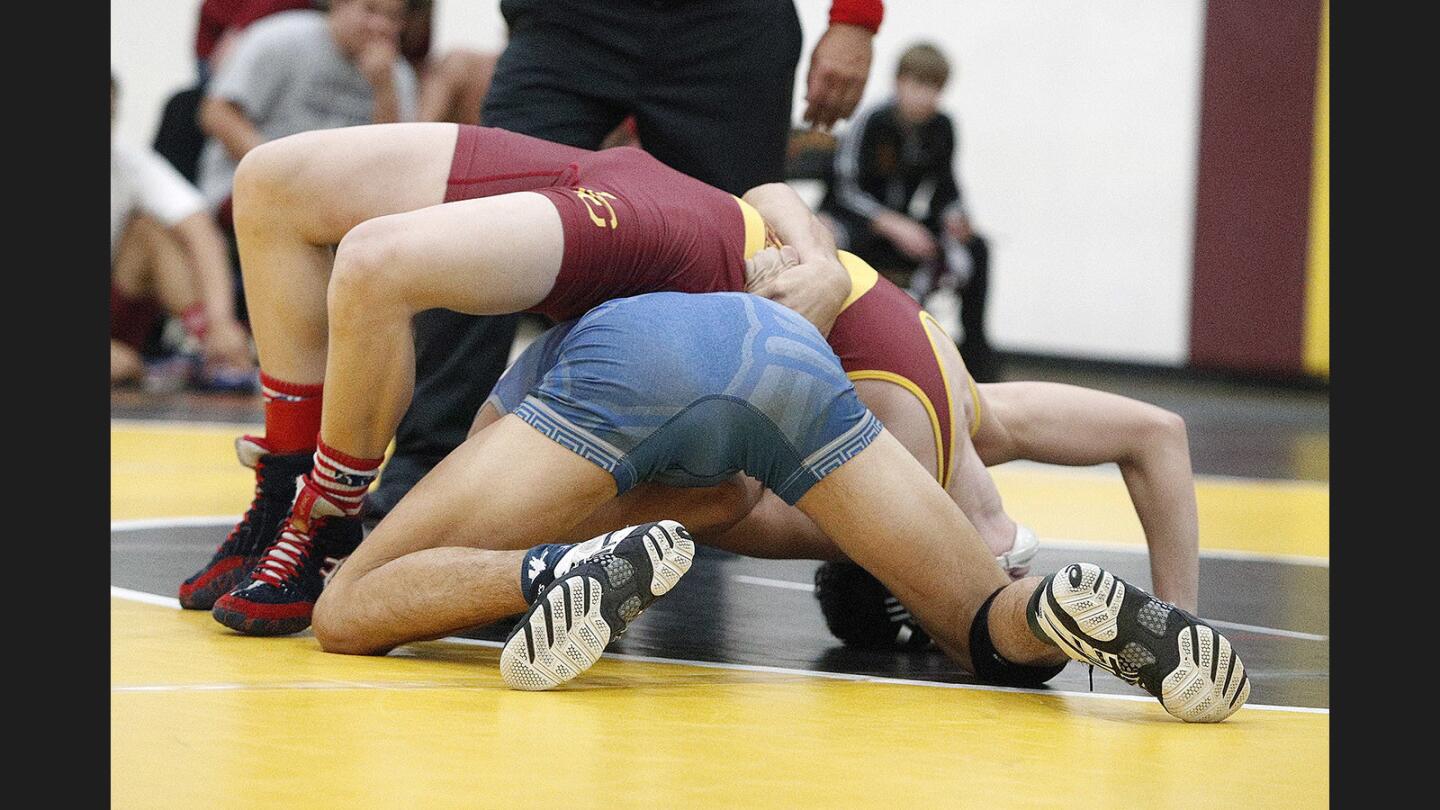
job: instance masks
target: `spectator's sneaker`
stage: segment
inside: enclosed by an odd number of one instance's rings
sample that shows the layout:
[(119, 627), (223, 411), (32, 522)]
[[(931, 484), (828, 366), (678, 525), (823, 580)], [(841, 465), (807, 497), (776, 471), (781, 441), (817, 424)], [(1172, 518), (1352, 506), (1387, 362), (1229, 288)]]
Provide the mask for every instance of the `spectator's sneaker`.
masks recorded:
[(1044, 579), (1030, 600), (1027, 619), (1036, 636), (1050, 639), (1074, 659), (1102, 668), (1154, 695), (1171, 715), (1188, 722), (1219, 722), (1232, 714), (1247, 702), (1251, 689), (1243, 665), (1226, 638), (1191, 614), (1158, 599), (1091, 563), (1072, 564)]
[(209, 365), (204, 363), (196, 363), (190, 381), (191, 390), (209, 393), (223, 393), (250, 394), (260, 391), (259, 373), (256, 369), (233, 368)]
[(690, 567), (696, 549), (689, 531), (676, 521), (666, 520), (620, 530), (577, 545), (555, 565), (555, 580), (541, 592), (508, 637), (501, 656), (500, 667), (505, 682), (516, 690), (547, 690), (572, 679), (591, 667), (611, 641), (619, 637), (649, 604), (672, 589)]
[(246, 635), (273, 636), (297, 633), (309, 627), (314, 605), (324, 585), (328, 562), (348, 555), (360, 542), (362, 531), (359, 517), (348, 517), (310, 487), (302, 487), (292, 511), (280, 528), (278, 538), (270, 545), (240, 585), (214, 602), (211, 615), (222, 624)]
[(262, 438), (242, 435), (235, 443), (240, 462), (256, 471), (255, 495), (250, 506), (239, 523), (234, 527), (206, 565), (180, 586), (179, 600), (183, 609), (210, 610), (218, 598), (240, 584), (263, 551), (278, 535), (280, 525), (288, 514), (296, 492), (296, 479), (308, 471), (312, 464), (312, 454), (308, 452), (278, 454), (269, 452)]

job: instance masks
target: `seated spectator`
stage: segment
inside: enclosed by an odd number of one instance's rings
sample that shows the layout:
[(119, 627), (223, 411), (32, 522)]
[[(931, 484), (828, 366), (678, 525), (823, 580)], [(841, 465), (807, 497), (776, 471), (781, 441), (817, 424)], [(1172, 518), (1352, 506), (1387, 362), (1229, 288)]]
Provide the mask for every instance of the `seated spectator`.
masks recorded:
[(481, 110), (499, 54), (457, 47), (440, 57), (431, 57), (431, 39), (435, 0), (410, 0), (405, 23), (401, 33), (400, 50), (419, 78), (418, 120), (473, 124), (481, 124)]
[(228, 52), (239, 34), (249, 25), (263, 18), (283, 11), (310, 9), (317, 5), (311, 0), (204, 0), (200, 9), (194, 47), (201, 86), (206, 84)]
[[(973, 229), (954, 172), (956, 137), (951, 118), (938, 109), (939, 97), (949, 77), (949, 62), (935, 46), (923, 43), (910, 46), (899, 59), (894, 97), (864, 110), (838, 138), (831, 181), (820, 207), (822, 217), (835, 233), (837, 246), (857, 254), (910, 290), (921, 303), (938, 287), (956, 290), (960, 298), (961, 352), (979, 381), (996, 381), (995, 358), (983, 332), (983, 315), (988, 279), (988, 242)], [(923, 214), (912, 215), (912, 208), (922, 203), (925, 189), (931, 189)]]
[(230, 223), (229, 199), (235, 166), (249, 150), (266, 141), (303, 131), (375, 123), (417, 120), (417, 80), (413, 69), (400, 55), (400, 34), (407, 8), (406, 0), (330, 0), (327, 10), (293, 10), (270, 15), (250, 25), (235, 41), (213, 75), (200, 108), (200, 125), (210, 138), (201, 157), (200, 188), (228, 230)]
[(137, 381), (146, 373), (141, 353), (169, 314), (177, 317), (200, 354), (192, 381), (196, 387), (254, 391), (258, 381), (247, 331), (236, 319), (230, 268), (222, 235), (210, 217), (201, 194), (155, 152), (116, 141), (113, 136), (118, 87), (112, 73), (111, 96), (112, 145), (111, 166), (111, 384)]

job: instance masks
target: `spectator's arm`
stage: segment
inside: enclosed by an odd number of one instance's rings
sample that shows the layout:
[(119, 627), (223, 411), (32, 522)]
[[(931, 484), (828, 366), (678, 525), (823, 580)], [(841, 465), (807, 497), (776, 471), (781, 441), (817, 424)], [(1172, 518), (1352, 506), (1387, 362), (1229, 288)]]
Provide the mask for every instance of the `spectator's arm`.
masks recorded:
[(372, 116), (372, 123), (394, 123), (402, 120), (400, 98), (395, 86), (393, 82), (384, 88), (377, 87), (374, 94), (375, 98)]
[(840, 207), (867, 220), (872, 220), (888, 210), (880, 201), (864, 191), (859, 182), (860, 169), (870, 145), (869, 129), (876, 110), (871, 109), (837, 136), (837, 144), (833, 159), (833, 198)]
[(1180, 416), (1153, 405), (1106, 392), (1053, 383), (1019, 382), (979, 385), (984, 409), (974, 445), (986, 467), (1017, 459), (1072, 466), (1117, 463), (1147, 540), (1155, 594), (1193, 613), (1198, 609), (1198, 517), (1186, 427)]
[(794, 249), (798, 264), (783, 268), (783, 272), (747, 273), (747, 291), (778, 301), (800, 313), (824, 334), (828, 333), (851, 290), (850, 276), (839, 260), (831, 233), (791, 187), (783, 183), (771, 183), (751, 189), (744, 196), (744, 200), (756, 209), (782, 242)]
[(208, 96), (202, 101), (199, 113), (200, 127), (206, 134), (220, 142), (237, 163), (252, 149), (265, 141), (258, 129), (235, 103), (213, 96)]
[[(355, 65), (371, 87), (373, 96), (372, 123), (392, 123), (401, 121), (406, 112), (413, 121), (414, 114), (414, 83), (406, 84), (397, 76), (402, 70), (397, 67), (399, 52), (396, 43), (386, 40), (373, 40), (357, 55)], [(410, 95), (408, 109), (401, 109), (404, 102), (402, 95), (408, 89)]]

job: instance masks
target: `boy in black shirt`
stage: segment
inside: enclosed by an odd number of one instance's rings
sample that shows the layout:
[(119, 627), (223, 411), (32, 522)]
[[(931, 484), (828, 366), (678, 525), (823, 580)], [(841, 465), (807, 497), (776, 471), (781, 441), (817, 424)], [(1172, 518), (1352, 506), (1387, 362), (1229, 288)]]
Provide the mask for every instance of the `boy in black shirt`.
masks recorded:
[[(939, 97), (949, 76), (949, 62), (935, 46), (922, 43), (907, 48), (898, 63), (895, 96), (861, 113), (838, 139), (831, 181), (819, 210), (836, 235), (837, 246), (862, 256), (879, 269), (910, 272), (910, 294), (922, 301), (937, 288), (954, 288), (961, 298), (961, 352), (979, 380), (996, 381), (995, 361), (982, 329), (988, 278), (988, 244), (972, 228), (954, 172), (955, 133), (951, 118), (938, 110)], [(911, 207), (929, 197), (923, 216), (912, 217)]]

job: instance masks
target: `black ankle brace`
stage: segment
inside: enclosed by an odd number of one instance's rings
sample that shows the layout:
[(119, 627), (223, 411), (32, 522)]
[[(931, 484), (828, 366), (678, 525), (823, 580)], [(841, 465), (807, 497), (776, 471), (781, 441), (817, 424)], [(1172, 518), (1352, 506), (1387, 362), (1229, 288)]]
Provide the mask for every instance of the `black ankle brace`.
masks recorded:
[(1038, 687), (1062, 671), (1068, 662), (1052, 665), (1034, 666), (1016, 664), (1005, 659), (994, 647), (988, 626), (988, 616), (992, 603), (1002, 590), (1004, 585), (987, 598), (976, 615), (969, 634), (969, 650), (976, 675), (985, 682), (998, 685), (1020, 687)]

